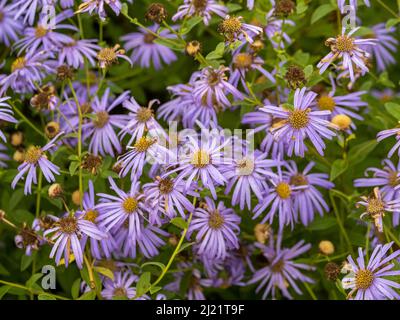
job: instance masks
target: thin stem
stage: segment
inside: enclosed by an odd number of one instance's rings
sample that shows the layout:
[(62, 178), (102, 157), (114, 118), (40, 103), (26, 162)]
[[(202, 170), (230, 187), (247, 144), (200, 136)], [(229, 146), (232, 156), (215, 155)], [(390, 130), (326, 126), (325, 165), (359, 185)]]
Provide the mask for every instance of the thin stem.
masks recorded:
[(365, 250), (366, 252), (366, 259), (368, 262), (369, 258), (369, 236), (371, 229), (371, 224), (369, 221), (368, 224), (366, 236)]
[(399, 15), (387, 5), (381, 0), (377, 0), (378, 3), (385, 9), (394, 16), (394, 17), (399, 18)]
[(20, 284), (10, 282), (2, 280), (0, 280), (0, 283), (4, 285), (16, 288), (25, 290), (32, 294), (37, 295), (44, 294), (53, 297), (57, 299), (64, 300), (69, 300), (71, 299), (61, 296), (57, 295), (42, 291), (38, 291)]
[(78, 130), (78, 147), (79, 169), (79, 184), (80, 204), (80, 208), (83, 209), (82, 205), (83, 191), (83, 179), (81, 161), (82, 163), (82, 128), (83, 118), (80, 104), (79, 103), (77, 96), (70, 79), (68, 79), (69, 86), (71, 90), (73, 96), (77, 107), (79, 119)]
[(340, 216), (333, 194), (329, 192), (329, 196), (332, 204), (337, 222), (345, 240), (350, 252), (353, 253), (353, 248), (350, 240), (342, 222)]
[(42, 184), (43, 176), (41, 171), (39, 170), (38, 183), (37, 190), (36, 205), (36, 209), (35, 213), (37, 219), (38, 218), (40, 214), (41, 196)]
[(318, 300), (315, 294), (312, 289), (307, 282), (304, 282), (304, 285), (306, 289), (310, 295), (313, 300)]
[(14, 110), (23, 120), (25, 122), (36, 132), (43, 137), (47, 139), (47, 138), (43, 131), (40, 130), (26, 117), (13, 103), (9, 102), (9, 103), (13, 108)]

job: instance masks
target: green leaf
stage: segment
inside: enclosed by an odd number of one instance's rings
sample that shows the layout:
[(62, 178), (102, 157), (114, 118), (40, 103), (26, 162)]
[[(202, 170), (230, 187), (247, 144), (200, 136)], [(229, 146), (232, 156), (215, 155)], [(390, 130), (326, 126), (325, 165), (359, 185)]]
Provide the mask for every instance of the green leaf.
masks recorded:
[(313, 231), (324, 230), (328, 229), (337, 225), (337, 222), (335, 218), (326, 216), (324, 217), (317, 217), (308, 227), (308, 229)]
[(352, 166), (361, 162), (367, 157), (370, 152), (372, 152), (377, 145), (378, 144), (376, 140), (375, 139), (373, 140), (367, 141), (355, 146), (351, 148), (348, 154), (348, 161), (351, 167)]
[(33, 274), (26, 282), (26, 287), (30, 288), (44, 275), (41, 273), (35, 273), (37, 274)]
[(224, 42), (220, 42), (216, 47), (215, 50), (210, 52), (206, 57), (207, 60), (217, 60), (222, 58), (225, 50), (225, 44)]
[(85, 293), (78, 298), (78, 300), (94, 300), (96, 297), (96, 292), (92, 290), (93, 291), (89, 291)]
[(33, 260), (33, 256), (31, 255), (32, 256), (23, 255), (21, 259), (21, 261), (20, 270), (23, 271), (27, 269), (29, 267)]
[(12, 288), (10, 286), (7, 285), (0, 287), (0, 301), (4, 295), (8, 293), (7, 292)]
[(141, 268), (145, 268), (143, 267), (150, 265), (154, 265), (158, 267), (162, 270), (166, 269), (165, 268), (165, 265), (163, 263), (159, 262), (155, 262), (149, 261), (150, 262), (146, 262), (141, 265)]
[(297, 2), (296, 9), (296, 13), (299, 15), (303, 13), (308, 9), (308, 5), (306, 4), (304, 0), (298, 0)]
[(73, 299), (77, 299), (79, 296), (81, 280), (79, 277), (78, 279), (76, 279), (72, 285), (71, 290), (71, 295)]
[(150, 282), (151, 276), (150, 272), (144, 272), (140, 277), (137, 283), (136, 288), (136, 295), (139, 297), (146, 293), (150, 288), (151, 287), (151, 283)]
[(187, 227), (187, 223), (184, 219), (180, 217), (172, 218), (170, 222), (174, 225), (182, 229), (186, 229)]
[(241, 10), (242, 8), (242, 6), (238, 4), (232, 3), (228, 3), (225, 5), (228, 9), (228, 10), (230, 13)]
[(324, 4), (320, 6), (313, 12), (311, 19), (311, 24), (313, 24), (328, 14), (334, 10), (335, 10), (334, 6), (333, 6), (330, 4)]
[(386, 23), (386, 29), (390, 29), (390, 28), (395, 26), (396, 25), (400, 23), (400, 18), (393, 18), (389, 19)]
[(153, 294), (157, 292), (163, 288), (161, 287), (157, 286), (155, 287), (151, 287), (150, 289), (150, 293)]
[(201, 16), (194, 16), (186, 21), (186, 23), (181, 27), (180, 32), (181, 35), (184, 35), (188, 33), (198, 24), (203, 20), (203, 17)]
[(155, 43), (165, 46), (171, 49), (176, 51), (180, 51), (184, 50), (184, 45), (180, 40), (176, 39), (170, 39), (168, 40), (159, 38), (154, 40)]
[(183, 244), (178, 252), (179, 253), (183, 251), (188, 248), (194, 244), (196, 243), (194, 242), (188, 242), (190, 243), (185, 243)]
[(56, 298), (52, 296), (45, 293), (43, 294), (39, 294), (38, 296), (38, 300), (56, 300)]
[(75, 161), (72, 161), (69, 166), (69, 172), (71, 176), (73, 176), (78, 168), (79, 166), (79, 162)]
[(114, 281), (114, 273), (109, 269), (103, 267), (99, 267), (97, 266), (92, 268), (94, 269), (94, 270), (99, 273), (109, 278)]
[(307, 65), (304, 69), (305, 78), (308, 79), (310, 77), (313, 72), (313, 66), (311, 65)]
[(395, 87), (394, 83), (390, 80), (387, 72), (386, 71), (382, 73), (381, 73), (378, 80), (378, 83), (391, 88), (395, 88)]
[(338, 159), (334, 161), (331, 168), (330, 176), (330, 180), (333, 181), (339, 176), (347, 170), (348, 166), (348, 162), (345, 160), (342, 159)]
[(400, 105), (392, 102), (387, 102), (389, 103), (385, 103), (385, 107), (386, 109), (396, 120), (400, 121)]

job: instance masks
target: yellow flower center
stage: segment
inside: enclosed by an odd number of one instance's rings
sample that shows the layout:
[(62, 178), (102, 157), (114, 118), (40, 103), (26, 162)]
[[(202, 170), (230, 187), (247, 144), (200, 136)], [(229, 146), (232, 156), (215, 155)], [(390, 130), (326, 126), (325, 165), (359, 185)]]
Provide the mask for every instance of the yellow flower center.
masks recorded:
[(398, 176), (397, 177), (398, 173), (399, 172), (394, 171), (390, 171), (389, 174), (388, 178), (389, 182), (389, 185), (393, 187), (394, 187), (400, 184), (400, 180)]
[(123, 207), (125, 211), (127, 214), (131, 214), (131, 213), (135, 212), (138, 206), (138, 202), (135, 198), (131, 197), (129, 197), (125, 199), (123, 203)]
[(100, 111), (96, 113), (96, 119), (93, 120), (93, 123), (96, 128), (102, 128), (107, 124), (109, 120), (109, 116), (108, 112), (104, 111)]
[(370, 198), (368, 201), (367, 208), (368, 214), (369, 212), (372, 216), (382, 214), (384, 211), (384, 203), (382, 200), (375, 198)]
[(164, 179), (160, 180), (159, 184), (158, 188), (159, 186), (160, 193), (165, 194), (169, 194), (173, 189), (173, 184), (172, 180), (168, 179)]
[(252, 63), (253, 63), (253, 57), (248, 53), (240, 53), (236, 55), (234, 59), (234, 64), (237, 68), (242, 69), (246, 69), (250, 68)]
[(299, 186), (308, 185), (308, 183), (307, 179), (304, 175), (300, 174), (296, 174), (296, 175), (291, 176), (290, 180), (290, 184), (294, 185), (295, 186)]
[(346, 115), (343, 114), (339, 114), (339, 115), (334, 116), (331, 121), (331, 122), (342, 130), (345, 130), (349, 128), (352, 123), (352, 121), (350, 117)]
[(280, 182), (276, 187), (276, 191), (279, 197), (283, 199), (288, 199), (291, 194), (292, 191), (291, 190), (290, 185), (284, 182)]
[(354, 38), (350, 37), (346, 35), (341, 35), (336, 37), (336, 47), (338, 51), (343, 52), (351, 52), (354, 48)]
[(35, 36), (36, 38), (40, 38), (46, 36), (48, 32), (48, 29), (47, 29), (42, 26), (38, 26), (37, 28), (36, 26), (35, 32)]
[(125, 288), (121, 287), (118, 287), (114, 289), (113, 294), (114, 297), (125, 297), (127, 296), (127, 292)]
[(95, 223), (96, 219), (97, 218), (99, 214), (97, 210), (89, 210), (87, 211), (86, 212), (84, 219), (85, 217), (85, 219), (94, 223)]
[(334, 110), (335, 106), (335, 102), (333, 98), (327, 95), (323, 95), (325, 96), (322, 96), (318, 99), (317, 104), (320, 110), (327, 110), (332, 112)]
[(242, 23), (238, 17), (228, 17), (223, 21), (221, 22), (220, 27), (221, 31), (228, 34), (236, 34), (240, 32), (242, 27)]
[(210, 163), (210, 155), (205, 151), (201, 149), (199, 150), (194, 152), (191, 159), (191, 163), (194, 167), (198, 168), (202, 168), (206, 166)]
[(295, 129), (300, 129), (306, 127), (309, 122), (309, 119), (308, 114), (310, 110), (308, 109), (306, 110), (295, 110), (290, 112), (289, 114), (288, 121), (291, 126)]
[(223, 226), (224, 222), (225, 221), (223, 216), (220, 214), (218, 210), (216, 210), (211, 213), (210, 214), (208, 223), (210, 228), (215, 229), (219, 229)]
[(156, 141), (156, 139), (147, 137), (142, 137), (134, 144), (134, 148), (139, 152), (144, 152), (150, 148)]
[(78, 227), (76, 218), (71, 216), (66, 216), (68, 217), (61, 218), (58, 222), (58, 224), (60, 228), (63, 233), (70, 234), (75, 233)]
[(365, 290), (369, 288), (372, 284), (374, 280), (374, 275), (370, 270), (364, 269), (360, 269), (356, 274), (355, 276), (356, 288), (359, 289)]
[(239, 160), (237, 165), (239, 173), (239, 175), (244, 176), (250, 175), (253, 173), (255, 165), (253, 160), (246, 158), (242, 158), (244, 159)]
[(11, 71), (13, 72), (17, 70), (22, 69), (26, 66), (26, 61), (25, 57), (20, 57), (16, 59), (15, 59), (11, 66)]
[(148, 121), (149, 119), (153, 117), (153, 113), (152, 109), (143, 107), (139, 109), (136, 115), (136, 118), (139, 122), (144, 123)]
[(30, 146), (26, 152), (25, 155), (25, 161), (32, 164), (36, 164), (41, 157), (43, 153), (40, 147), (34, 146)]

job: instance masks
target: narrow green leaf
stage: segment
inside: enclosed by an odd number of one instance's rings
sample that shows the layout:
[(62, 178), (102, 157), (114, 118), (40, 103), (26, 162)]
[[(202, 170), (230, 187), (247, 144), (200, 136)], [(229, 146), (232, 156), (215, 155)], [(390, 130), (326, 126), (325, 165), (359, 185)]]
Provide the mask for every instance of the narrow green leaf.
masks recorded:
[(343, 173), (347, 170), (348, 166), (348, 162), (346, 160), (340, 159), (338, 159), (334, 161), (331, 168), (330, 176), (330, 180), (332, 181), (334, 180)]
[(311, 19), (311, 24), (313, 24), (328, 14), (334, 10), (335, 10), (334, 6), (333, 6), (330, 4), (324, 4), (320, 6), (313, 12)]
[(187, 222), (180, 217), (176, 217), (176, 218), (171, 219), (171, 223), (176, 226), (182, 229), (186, 229), (187, 227)]
[(56, 300), (56, 298), (50, 295), (43, 293), (45, 294), (39, 294), (38, 296), (38, 300)]
[(400, 121), (400, 105), (396, 103), (390, 102), (386, 103), (385, 102), (385, 107), (388, 112), (397, 120)]
[(0, 301), (4, 295), (8, 293), (7, 292), (12, 288), (10, 286), (7, 285), (0, 287)]
[(97, 267), (93, 267), (93, 271), (94, 270), (99, 273), (109, 278), (114, 281), (114, 273), (109, 269), (102, 267), (95, 266)]
[(143, 267), (150, 265), (154, 265), (158, 267), (162, 270), (166, 269), (165, 268), (165, 265), (163, 263), (159, 262), (155, 262), (149, 261), (150, 262), (146, 262), (141, 265), (141, 268), (145, 268)]
[(141, 296), (147, 292), (150, 289), (151, 285), (150, 281), (151, 277), (151, 276), (150, 272), (144, 272), (140, 277), (137, 283), (136, 288), (136, 295), (140, 297)]

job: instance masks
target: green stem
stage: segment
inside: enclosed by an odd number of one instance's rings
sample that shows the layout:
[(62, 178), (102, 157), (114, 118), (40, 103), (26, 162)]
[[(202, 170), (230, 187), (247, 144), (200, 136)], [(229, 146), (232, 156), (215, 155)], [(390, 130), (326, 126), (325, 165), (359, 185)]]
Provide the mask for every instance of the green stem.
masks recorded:
[(368, 262), (369, 258), (369, 236), (371, 228), (371, 224), (369, 221), (368, 224), (366, 236), (365, 251), (366, 249), (366, 259)]
[(43, 131), (40, 130), (26, 117), (13, 103), (9, 102), (9, 103), (13, 108), (14, 110), (23, 120), (25, 122), (36, 132), (43, 137), (47, 139), (47, 138)]
[(310, 295), (313, 300), (318, 300), (315, 294), (312, 289), (307, 282), (304, 282), (304, 285), (306, 289)]
[(41, 171), (39, 169), (38, 184), (37, 190), (36, 205), (36, 210), (35, 212), (36, 218), (39, 218), (40, 213), (41, 197), (42, 184), (43, 176)]
[(57, 295), (42, 291), (38, 291), (20, 284), (18, 284), (2, 280), (0, 280), (0, 283), (4, 285), (16, 288), (25, 290), (29, 292), (30, 294), (37, 295), (44, 294), (55, 298), (61, 300), (69, 300), (71, 299), (61, 296)]
[(82, 128), (83, 118), (80, 104), (79, 103), (77, 96), (72, 84), (71, 80), (69, 78), (68, 82), (78, 110), (79, 121), (78, 128), (78, 148), (79, 168), (79, 186), (80, 202), (80, 206), (82, 210), (82, 206), (83, 190), (83, 179), (81, 161), (82, 163)]
[(377, 0), (378, 3), (385, 9), (394, 16), (394, 17), (399, 18), (399, 15), (387, 5), (381, 0)]

